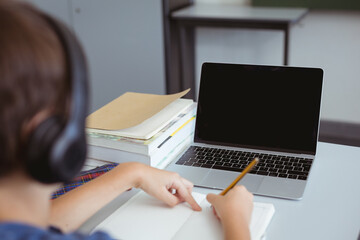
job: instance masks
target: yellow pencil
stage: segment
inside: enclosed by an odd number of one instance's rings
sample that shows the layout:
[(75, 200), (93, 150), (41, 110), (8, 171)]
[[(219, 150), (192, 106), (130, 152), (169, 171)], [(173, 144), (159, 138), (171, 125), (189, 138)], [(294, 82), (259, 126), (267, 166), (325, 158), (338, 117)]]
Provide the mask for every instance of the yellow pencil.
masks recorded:
[(251, 171), (254, 166), (259, 162), (259, 160), (258, 158), (254, 158), (254, 159), (240, 174), (229, 186), (220, 193), (220, 195), (224, 196), (227, 192), (233, 188), (246, 174)]

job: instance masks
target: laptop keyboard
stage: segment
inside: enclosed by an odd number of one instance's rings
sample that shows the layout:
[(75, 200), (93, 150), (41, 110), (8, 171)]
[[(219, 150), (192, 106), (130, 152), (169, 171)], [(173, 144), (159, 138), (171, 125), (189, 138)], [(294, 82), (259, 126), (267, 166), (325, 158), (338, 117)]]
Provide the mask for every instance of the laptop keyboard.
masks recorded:
[(242, 151), (228, 150), (214, 148), (191, 146), (175, 164), (197, 167), (217, 169), (224, 170), (242, 172), (249, 163), (256, 157), (261, 161), (254, 167), (250, 173), (260, 175), (293, 179), (306, 180), (312, 164), (312, 159), (304, 158), (281, 156), (282, 155), (262, 154)]

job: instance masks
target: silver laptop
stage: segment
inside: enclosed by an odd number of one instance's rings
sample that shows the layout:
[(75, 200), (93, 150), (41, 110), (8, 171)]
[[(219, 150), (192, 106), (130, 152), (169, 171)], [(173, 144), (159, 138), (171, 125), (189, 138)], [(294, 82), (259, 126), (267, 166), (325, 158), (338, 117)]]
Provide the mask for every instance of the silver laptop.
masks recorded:
[(174, 171), (193, 182), (195, 186), (219, 189), (225, 189), (255, 157), (259, 157), (260, 161), (250, 174), (246, 175), (239, 183), (246, 186), (248, 190), (255, 194), (290, 199), (301, 199), (315, 158), (318, 137), (319, 121), (323, 76), (323, 70), (316, 68), (307, 68), (232, 64), (204, 63), (202, 68), (194, 140), (193, 144), (185, 151), (183, 155), (176, 159), (168, 166), (167, 170)]

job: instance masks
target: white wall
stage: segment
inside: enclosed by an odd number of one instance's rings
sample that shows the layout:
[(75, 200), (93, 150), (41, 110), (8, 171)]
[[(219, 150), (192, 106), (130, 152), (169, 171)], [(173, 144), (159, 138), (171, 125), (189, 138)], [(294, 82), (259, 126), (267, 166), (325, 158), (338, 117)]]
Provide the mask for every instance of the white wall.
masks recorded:
[(56, 16), (66, 22), (75, 32), (84, 47), (87, 57), (90, 70), (91, 86), (91, 112), (111, 101), (125, 92), (130, 91), (159, 94), (165, 94), (165, 79), (162, 24), (161, 0), (26, 0), (37, 5), (44, 10)]
[[(324, 91), (322, 107), (322, 119), (356, 123), (360, 123), (360, 16), (358, 12), (311, 11), (300, 23), (292, 28), (290, 40), (290, 55), (289, 64), (295, 66), (307, 66), (320, 67), (324, 69)], [(197, 58), (196, 62), (197, 77), (199, 81), (201, 64), (206, 61), (210, 61), (275, 65), (281, 65), (283, 53), (283, 33), (276, 31), (200, 28), (197, 31)], [(197, 0), (203, 2), (212, 2), (216, 0)]]
[(35, 5), (44, 11), (47, 12), (52, 15), (59, 19), (60, 19), (70, 26), (72, 25), (71, 16), (71, 0), (25, 0), (23, 1), (29, 2)]
[(161, 94), (165, 94), (165, 79), (161, 8), (161, 0), (156, 0), (72, 0), (73, 4), (73, 16), (74, 28), (81, 40), (86, 50), (91, 70), (92, 84), (92, 93), (93, 99), (92, 110), (95, 110), (127, 91)]

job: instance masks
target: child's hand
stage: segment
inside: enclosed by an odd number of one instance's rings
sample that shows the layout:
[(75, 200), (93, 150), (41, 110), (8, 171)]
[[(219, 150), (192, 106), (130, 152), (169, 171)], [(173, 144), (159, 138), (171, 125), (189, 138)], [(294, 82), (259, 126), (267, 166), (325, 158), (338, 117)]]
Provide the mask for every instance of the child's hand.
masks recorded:
[(244, 186), (236, 186), (231, 190), (224, 196), (212, 194), (207, 194), (207, 200), (212, 204), (214, 211), (215, 215), (225, 224), (228, 222), (235, 222), (241, 219), (241, 222), (245, 222), (248, 226), (249, 225), (251, 217), (253, 206), (253, 195), (249, 192), (247, 190)]
[(201, 207), (195, 201), (191, 194), (192, 192), (193, 184), (176, 173), (158, 169), (143, 165), (140, 175), (141, 176), (137, 186), (149, 194), (163, 201), (170, 206), (174, 206), (181, 202), (185, 202), (189, 203), (193, 210), (197, 211), (201, 211)]

